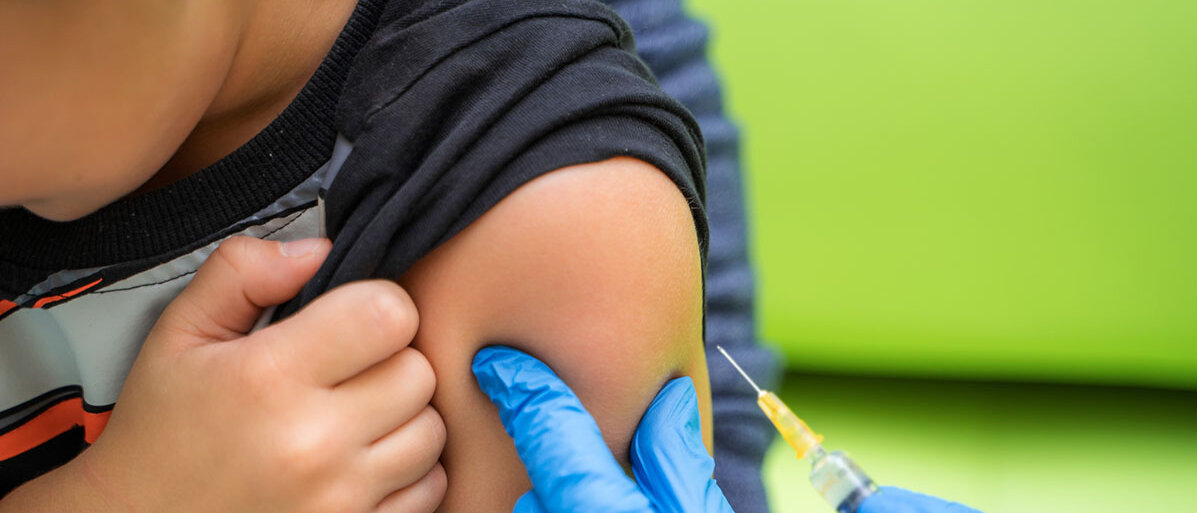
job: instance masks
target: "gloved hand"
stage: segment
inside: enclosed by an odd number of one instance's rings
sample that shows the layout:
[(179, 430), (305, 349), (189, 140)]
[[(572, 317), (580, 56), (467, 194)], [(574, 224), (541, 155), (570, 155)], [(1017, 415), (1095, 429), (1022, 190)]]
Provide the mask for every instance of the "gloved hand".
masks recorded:
[(859, 508), (857, 513), (981, 513), (976, 510), (960, 504), (895, 487), (886, 486), (881, 488), (881, 492), (866, 498)]
[(574, 394), (546, 365), (525, 353), (506, 347), (487, 347), (477, 353), (472, 367), (480, 386), (498, 408), (503, 425), (513, 439), (534, 487), (516, 502), (514, 513), (586, 513), (709, 512), (734, 513), (712, 477), (714, 463), (702, 442), (696, 392), (689, 377), (678, 378), (666, 384), (645, 413), (632, 439), (631, 460), (635, 482), (628, 479), (602, 439), (598, 426)]

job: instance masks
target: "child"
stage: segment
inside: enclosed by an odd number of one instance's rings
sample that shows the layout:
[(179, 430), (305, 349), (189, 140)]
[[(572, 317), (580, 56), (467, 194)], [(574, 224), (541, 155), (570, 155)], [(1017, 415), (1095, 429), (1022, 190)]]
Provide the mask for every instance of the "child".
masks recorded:
[[(525, 349), (549, 363), (577, 390), (620, 458), (641, 413), (666, 378), (693, 375), (709, 423), (702, 342), (701, 255), (705, 246), (701, 142), (689, 114), (660, 92), (632, 52), (628, 28), (603, 7), (583, 1), (207, 1), (201, 2), (7, 3), (0, 7), (0, 152), (0, 204), (25, 207), (0, 216), (0, 494), (29, 482), (0, 501), (0, 510), (61, 511), (78, 509), (300, 511), (506, 511), (528, 483), (492, 408), (473, 384), (468, 362), (478, 347), (499, 341)], [(274, 315), (279, 324), (246, 336), (258, 308), (283, 303)], [(231, 236), (293, 241), (317, 236), (324, 228), (334, 243), (305, 240), (280, 253), (274, 245)]]

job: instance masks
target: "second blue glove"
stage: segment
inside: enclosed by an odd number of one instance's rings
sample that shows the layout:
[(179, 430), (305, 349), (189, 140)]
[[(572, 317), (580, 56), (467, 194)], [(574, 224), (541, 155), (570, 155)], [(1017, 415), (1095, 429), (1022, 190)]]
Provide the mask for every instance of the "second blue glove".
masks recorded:
[(979, 513), (981, 512), (958, 503), (950, 502), (934, 497), (895, 487), (886, 486), (881, 488), (881, 492), (866, 498), (859, 508), (858, 513)]

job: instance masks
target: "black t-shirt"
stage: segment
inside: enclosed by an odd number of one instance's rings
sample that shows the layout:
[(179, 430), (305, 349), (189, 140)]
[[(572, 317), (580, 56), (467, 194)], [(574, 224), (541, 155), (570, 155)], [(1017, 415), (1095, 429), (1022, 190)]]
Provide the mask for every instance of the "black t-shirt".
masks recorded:
[(704, 156), (699, 130), (687, 110), (660, 90), (647, 66), (636, 57), (630, 28), (603, 4), (584, 1), (480, 1), (394, 2), (365, 48), (358, 54), (337, 111), (337, 129), (355, 146), (326, 195), (328, 233), (336, 245), (321, 271), (279, 315), (290, 313), (325, 290), (356, 279), (397, 277), (424, 255), (472, 222), (513, 190), (533, 178), (559, 168), (623, 155), (639, 158), (660, 168), (678, 185), (691, 205), (704, 258), (708, 234), (704, 209)]
[(705, 262), (707, 234), (703, 185), (704, 156), (698, 128), (687, 111), (658, 88), (648, 68), (635, 56), (629, 27), (602, 4), (580, 0), (397, 0), (393, 2), (362, 0), (327, 57), (292, 104), (262, 132), (219, 162), (167, 187), (115, 202), (84, 218), (64, 223), (47, 221), (22, 210), (0, 210), (0, 361), (6, 370), (0, 376), (0, 495), (72, 458), (100, 435), (131, 363), (162, 307), (179, 291), (218, 242), (237, 233), (267, 238), (312, 236), (302, 228), (314, 218), (317, 191), (325, 190), (327, 232), (335, 244), (325, 264), (297, 298), (276, 311), (276, 318), (287, 315), (331, 287), (361, 278), (395, 278), (526, 181), (561, 167), (626, 155), (649, 162), (667, 174), (689, 200)]

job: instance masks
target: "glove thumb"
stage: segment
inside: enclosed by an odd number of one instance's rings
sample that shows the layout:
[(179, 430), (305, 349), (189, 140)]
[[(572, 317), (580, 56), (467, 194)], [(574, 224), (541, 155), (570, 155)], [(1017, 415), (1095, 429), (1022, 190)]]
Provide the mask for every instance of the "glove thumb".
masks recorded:
[(696, 391), (690, 378), (684, 377), (669, 382), (656, 397), (642, 419), (632, 440), (631, 457), (633, 471), (636, 481), (649, 497), (658, 512), (733, 512), (719, 487), (713, 479), (714, 461), (703, 443)]
[(331, 248), (331, 242), (326, 239), (306, 239), (285, 243), (266, 241), (248, 237), (233, 237), (223, 242), (202, 265), (191, 282), (164, 311), (154, 329), (175, 332), (170, 336), (151, 337), (147, 339), (187, 345), (230, 340), (240, 337), (250, 330), (264, 308), (279, 304), (295, 296), (306, 282), (314, 275)]

